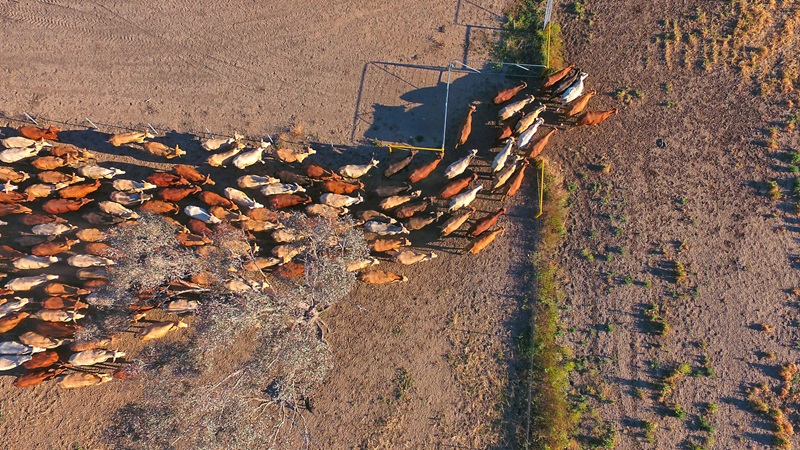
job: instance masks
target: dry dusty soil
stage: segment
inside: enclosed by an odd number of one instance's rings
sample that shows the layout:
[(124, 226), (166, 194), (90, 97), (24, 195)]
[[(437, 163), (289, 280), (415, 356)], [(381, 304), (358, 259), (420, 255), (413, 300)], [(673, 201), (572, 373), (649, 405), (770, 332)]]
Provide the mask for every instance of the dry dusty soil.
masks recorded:
[[(691, 15), (702, 2), (622, 1), (610, 3), (583, 1), (581, 15), (562, 5), (555, 16), (563, 23), (566, 59), (589, 71), (588, 87), (598, 90), (591, 109), (620, 108), (620, 114), (599, 126), (557, 133), (545, 155), (562, 167), (573, 195), (568, 235), (559, 256), (567, 297), (563, 342), (572, 348), (577, 361), (572, 398), (584, 411), (579, 440), (589, 448), (612, 435), (617, 448), (678, 448), (714, 439), (716, 449), (765, 448), (771, 445), (772, 424), (748, 405), (746, 389), (758, 383), (779, 386), (778, 367), (797, 360), (796, 342), (798, 226), (786, 161), (789, 151), (798, 149), (798, 134), (780, 125), (793, 110), (778, 95), (757, 95), (749, 79), (722, 62), (703, 69), (663, 50), (656, 41), (665, 21)], [(23, 112), (79, 125), (87, 116), (99, 124), (154, 127), (193, 135), (239, 131), (256, 138), (299, 123), (310, 140), (348, 151), (329, 154), (325, 163), (393, 157), (364, 141), (413, 139), (420, 145), (440, 144), (443, 67), (453, 58), (481, 57), (504, 6), (502, 1), (399, 2), (280, 2), (266, 7), (247, 2), (95, 2), (19, 0), (1, 4), (3, 38), (0, 42), (0, 108), (16, 118)], [(401, 268), (409, 283), (375, 288), (363, 285), (326, 315), (336, 366), (305, 417), (312, 448), (513, 448), (519, 374), (514, 342), (521, 328), (519, 306), (528, 289), (524, 276), (535, 237), (530, 197), (507, 199), (506, 234), (477, 258), (455, 254), (467, 240), (421, 235), (417, 244), (439, 250), (442, 257), (419, 267)], [(0, 377), (3, 446), (15, 449), (62, 448), (103, 448), (99, 438), (113, 411), (148, 387), (135, 382), (110, 384), (80, 391), (62, 391), (49, 383), (21, 393), (11, 387), (11, 377)], [(452, 118), (459, 121), (468, 100), (480, 100), (473, 144), (480, 150), (479, 172), (486, 173), (492, 112), (484, 102), (503, 79), (473, 75), (454, 84)], [(658, 396), (664, 374), (684, 361), (692, 368), (660, 402)], [(670, 331), (660, 337), (646, 311), (656, 304)], [(483, 211), (497, 209), (499, 196), (482, 195), (476, 206)], [(782, 199), (771, 199), (765, 182), (778, 179)], [(626, 102), (613, 93), (624, 86), (641, 92)], [(779, 123), (775, 146), (765, 145), (772, 123)], [(423, 188), (432, 193), (441, 181), (441, 169)], [(796, 424), (796, 405), (787, 401), (783, 412)], [(713, 424), (713, 433), (699, 427), (701, 415)], [(449, 146), (444, 165), (461, 155)], [(709, 417), (707, 403), (716, 403), (718, 411)]]
[[(298, 124), (308, 141), (327, 147), (316, 163), (337, 167), (345, 161), (367, 162), (372, 153), (385, 161), (401, 157), (361, 142), (413, 139), (419, 146), (440, 144), (446, 67), (452, 58), (481, 57), (493, 31), (471, 26), (496, 27), (505, 2), (276, 2), (267, 6), (249, 2), (135, 2), (31, 1), (4, 1), (0, 9), (3, 38), (0, 42), (0, 105), (12, 127), (24, 112), (71, 129), (87, 126), (89, 117), (104, 133), (151, 124), (172, 144), (179, 142), (190, 152), (186, 160), (192, 164), (204, 159), (196, 140), (208, 131), (228, 136), (236, 130), (256, 139)], [(485, 448), (490, 445), (512, 445), (511, 412), (502, 402), (518, 375), (512, 343), (521, 328), (517, 311), (526, 289), (522, 282), (533, 237), (532, 208), (524, 202), (525, 193), (505, 201), (510, 213), (500, 221), (507, 233), (477, 258), (458, 254), (468, 241), (462, 234), (440, 241), (435, 232), (419, 235), (415, 244), (434, 249), (441, 257), (418, 267), (395, 267), (410, 278), (408, 284), (357, 288), (350, 299), (326, 313), (335, 368), (315, 399), (314, 413), (305, 413), (306, 428), (278, 448), (295, 448), (302, 432), (314, 448), (410, 448), (437, 447)], [(5, 449), (106, 448), (100, 439), (115, 410), (138, 397), (147, 386), (140, 382), (111, 383), (90, 389), (63, 391), (50, 382), (22, 392), (12, 387), (13, 376), (0, 377), (0, 431)], [(454, 83), (453, 120), (461, 121), (468, 100), (486, 101), (506, 81), (498, 77), (476, 77)], [(98, 150), (98, 158), (136, 173), (136, 166), (166, 168), (162, 161), (111, 149), (97, 137), (77, 132), (74, 142)], [(483, 125), (493, 114), (486, 106), (478, 115), (474, 145), (481, 149), (480, 173), (486, 173), (492, 131)], [(475, 204), (481, 214), (499, 208), (499, 195), (484, 195)], [(118, 346), (133, 358), (142, 348), (134, 339), (125, 336)], [(441, 182), (441, 170), (423, 184), (427, 196), (436, 192)], [(442, 168), (463, 154), (449, 149)], [(398, 374), (406, 374), (404, 387), (398, 385)], [(367, 184), (380, 182), (378, 173)]]

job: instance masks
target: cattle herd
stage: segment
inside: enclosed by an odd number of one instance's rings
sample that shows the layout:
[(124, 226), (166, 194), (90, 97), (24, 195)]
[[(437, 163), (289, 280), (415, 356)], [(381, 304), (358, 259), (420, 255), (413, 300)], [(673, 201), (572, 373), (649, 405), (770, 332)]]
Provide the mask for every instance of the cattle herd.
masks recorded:
[[(108, 227), (139, 219), (141, 214), (160, 215), (174, 226), (176, 239), (185, 246), (201, 248), (210, 244), (214, 227), (234, 226), (245, 231), (262, 249), (250, 264), (284, 277), (303, 276), (302, 264), (292, 260), (303, 251), (302, 231), (280, 225), (288, 210), (301, 209), (309, 216), (336, 217), (350, 213), (367, 234), (369, 247), (375, 256), (348, 266), (363, 283), (378, 284), (407, 281), (406, 276), (372, 267), (384, 258), (406, 266), (437, 258), (436, 252), (410, 247), (412, 235), (436, 225), (441, 239), (461, 229), (477, 211), (471, 204), (483, 189), (501, 194), (501, 201), (518, 193), (531, 159), (538, 157), (557, 128), (538, 132), (545, 119), (539, 116), (549, 107), (556, 109), (556, 125), (595, 125), (618, 111), (583, 112), (594, 92), (583, 93), (587, 74), (571, 65), (543, 79), (537, 95), (548, 99), (547, 104), (535, 103), (526, 83), (500, 91), (489, 103), (497, 110), (497, 143), (500, 150), (492, 160), (490, 173), (477, 173), (478, 149), (470, 150), (443, 169), (442, 182), (426, 197), (417, 184), (434, 173), (445, 156), (444, 151), (422, 161), (415, 150), (383, 168), (383, 181), (368, 191), (360, 179), (381, 165), (379, 160), (327, 169), (305, 160), (317, 153), (309, 147), (302, 149), (273, 148), (270, 142), (248, 147), (239, 134), (229, 139), (207, 139), (200, 146), (210, 154), (205, 163), (212, 167), (233, 167), (240, 172), (235, 186), (220, 186), (201, 168), (178, 164), (168, 172), (154, 172), (142, 180), (126, 179), (124, 170), (97, 165), (91, 150), (59, 142), (59, 129), (25, 125), (1, 140), (0, 162), (0, 225), (30, 231), (7, 237), (0, 249), (0, 261), (8, 272), (24, 275), (6, 280), (0, 300), (0, 370), (18, 374), (14, 386), (29, 387), (54, 378), (63, 389), (89, 386), (128, 376), (124, 370), (88, 370), (84, 368), (125, 357), (123, 352), (108, 349), (113, 339), (74, 340), (81, 319), (91, 312), (90, 297), (106, 283), (109, 267), (114, 265), (114, 249), (105, 243)], [(471, 240), (463, 251), (478, 254), (503, 233), (504, 227), (494, 227), (507, 209), (502, 207), (474, 220), (465, 233)], [(165, 159), (180, 158), (186, 151), (157, 142), (148, 131), (114, 134), (108, 141), (111, 145), (133, 147)], [(178, 320), (152, 323), (137, 333), (141, 340), (156, 339), (187, 325)], [(470, 104), (466, 118), (458, 129), (456, 151), (469, 141), (476, 106)], [(198, 308), (197, 302), (177, 298), (161, 307), (169, 313), (191, 313)], [(284, 167), (271, 173), (249, 174), (248, 168), (268, 157)], [(254, 288), (233, 279), (227, 287), (232, 290)], [(376, 205), (374, 210), (365, 208), (365, 199)], [(68, 221), (87, 224), (79, 229)], [(404, 182), (387, 181), (404, 177)]]

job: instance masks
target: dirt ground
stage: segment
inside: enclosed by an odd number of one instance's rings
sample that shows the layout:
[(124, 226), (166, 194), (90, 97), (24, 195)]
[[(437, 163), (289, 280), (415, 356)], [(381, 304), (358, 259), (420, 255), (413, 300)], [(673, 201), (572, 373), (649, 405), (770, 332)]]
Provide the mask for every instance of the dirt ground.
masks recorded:
[[(559, 7), (567, 57), (590, 73), (588, 85), (599, 92), (592, 109), (620, 108), (620, 114), (601, 126), (557, 133), (546, 151), (563, 169), (573, 194), (570, 229), (561, 256), (569, 302), (564, 314), (564, 339), (576, 355), (573, 399), (584, 410), (580, 441), (590, 448), (612, 433), (617, 448), (679, 448), (713, 439), (717, 448), (768, 448), (772, 426), (748, 405), (745, 389), (760, 382), (777, 387), (779, 366), (797, 359), (797, 288), (798, 221), (790, 199), (786, 154), (799, 146), (797, 133), (780, 129), (776, 148), (766, 147), (767, 128), (793, 110), (774, 96), (758, 96), (740, 73), (721, 64), (705, 71), (673, 64), (654, 41), (664, 21), (689, 14), (702, 2), (584, 2), (583, 16)], [(420, 137), (419, 145), (436, 145), (442, 69), (452, 58), (480, 58), (504, 4), (500, 1), (312, 3), (280, 3), (258, 12), (244, 2), (214, 3), (80, 2), (8, 1), (0, 12), (4, 36), (0, 44), (0, 105), (9, 114), (29, 113), (78, 124), (88, 117), (97, 123), (136, 126), (149, 122), (159, 129), (189, 133), (241, 131), (256, 137), (297, 122), (314, 141), (344, 146), (360, 139), (401, 140)], [(362, 286), (326, 316), (336, 365), (306, 421), (313, 448), (514, 448), (509, 426), (520, 413), (510, 406), (518, 376), (513, 342), (520, 329), (518, 306), (527, 289), (522, 278), (533, 240), (530, 201), (512, 199), (505, 236), (476, 258), (450, 254), (467, 241), (461, 237), (439, 241), (424, 235), (420, 241), (442, 253), (438, 260), (402, 270), (411, 280), (406, 284), (374, 288)], [(0, 429), (9, 448), (102, 448), (98, 438), (113, 411), (146, 388), (134, 382), (107, 384), (90, 390), (64, 391), (47, 384), (22, 393), (10, 387), (11, 378), (1, 377)], [(474, 76), (463, 84), (452, 107), (456, 118), (469, 97), (482, 98), (497, 82)], [(664, 373), (685, 361), (695, 375), (682, 378), (662, 402), (656, 399)], [(657, 303), (670, 330), (659, 337), (646, 311)], [(699, 428), (708, 403), (718, 404), (712, 434)], [(363, 147), (342, 158), (395, 157)], [(643, 94), (624, 103), (613, 93), (626, 86)], [(771, 200), (765, 182), (778, 179), (783, 200)], [(481, 196), (479, 210), (496, 209), (496, 197)], [(412, 388), (400, 392), (398, 382), (410, 377)], [(488, 145), (478, 137), (482, 158), (489, 158)], [(421, 117), (425, 123), (422, 133), (412, 126)], [(490, 116), (483, 110), (476, 123), (484, 124)], [(676, 280), (678, 261), (687, 273)], [(796, 423), (796, 411), (787, 407), (787, 415)], [(444, 165), (458, 156), (450, 151)], [(432, 191), (439, 178), (424, 186)]]
[[(4, 81), (0, 98), (6, 117), (17, 118), (24, 112), (75, 128), (89, 118), (104, 131), (153, 124), (171, 142), (187, 142), (188, 163), (200, 162), (196, 137), (206, 131), (227, 135), (239, 130), (256, 139), (298, 123), (311, 141), (347, 148), (350, 153), (328, 153), (315, 162), (336, 167), (344, 161), (366, 162), (372, 152), (383, 159), (399, 158), (375, 147), (350, 147), (351, 142), (372, 139), (401, 140), (409, 137), (424, 145), (440, 142), (444, 68), (452, 58), (483, 57), (491, 30), (476, 27), (496, 26), (505, 1), (459, 2), (280, 3), (256, 12), (249, 3), (165, 2), (155, 5), (144, 2), (91, 3), (83, 2), (20, 1), (5, 4), (0, 11), (5, 36), (0, 45), (0, 66)], [(482, 447), (513, 445), (513, 431), (505, 426), (513, 412), (502, 403), (519, 375), (512, 344), (521, 327), (517, 308), (526, 289), (520, 276), (528, 267), (527, 254), (533, 241), (532, 208), (521, 197), (505, 201), (510, 213), (500, 223), (507, 233), (479, 257), (457, 255), (467, 242), (462, 233), (440, 242), (433, 231), (419, 236), (420, 245), (434, 249), (441, 257), (418, 267), (394, 268), (411, 278), (408, 284), (379, 287), (360, 286), (348, 300), (326, 314), (336, 365), (326, 385), (317, 395), (313, 414), (306, 413), (306, 431), (313, 448)], [(141, 382), (111, 383), (90, 389), (65, 391), (49, 383), (23, 392), (11, 387), (13, 376), (0, 377), (3, 445), (16, 449), (61, 448), (104, 448), (100, 438), (115, 410), (147, 389)], [(165, 168), (159, 160), (110, 150), (90, 132), (73, 133), (71, 140), (99, 151), (99, 157), (136, 173), (136, 166)], [(468, 100), (490, 98), (502, 78), (479, 78), (460, 82), (461, 89), (453, 93), (453, 120), (461, 120)], [(475, 203), (479, 215), (499, 208), (499, 195), (484, 195)], [(483, 158), (492, 158), (488, 143), (493, 130), (475, 132)], [(129, 335), (118, 346), (133, 358), (142, 348)], [(376, 76), (372, 70), (382, 62), (399, 63), (397, 72)], [(427, 194), (434, 194), (441, 182), (441, 173), (422, 184)], [(398, 395), (399, 374), (405, 374), (411, 388)], [(413, 123), (427, 124), (429, 118), (433, 135), (414, 129)], [(448, 153), (442, 167), (461, 156), (462, 150)], [(481, 111), (481, 125), (492, 113)], [(416, 96), (400, 98), (411, 90)]]
[[(663, 29), (659, 21), (691, 16), (700, 2), (627, 2), (589, 2), (584, 18), (571, 14), (561, 15), (568, 58), (588, 70), (591, 88), (598, 90), (596, 109), (621, 108), (618, 116), (599, 127), (570, 131), (557, 146), (557, 159), (565, 165), (567, 180), (574, 190), (570, 230), (561, 259), (567, 278), (568, 313), (564, 313), (567, 339), (576, 352), (580, 374), (575, 381), (575, 400), (585, 408), (583, 435), (586, 445), (598, 445), (609, 428), (616, 430), (616, 448), (682, 448), (705, 442), (705, 448), (769, 448), (772, 427), (748, 405), (745, 389), (756, 384), (778, 385), (778, 367), (797, 360), (796, 296), (791, 293), (800, 281), (795, 260), (798, 253), (797, 218), (794, 207), (788, 204), (787, 152), (798, 148), (798, 132), (785, 130), (783, 121), (792, 110), (781, 95), (758, 95), (742, 74), (719, 63), (707, 72), (693, 66), (684, 69), (673, 57), (668, 61), (654, 39)], [(656, 401), (664, 373), (685, 362), (692, 366), (692, 375), (679, 380), (663, 402)], [(660, 305), (670, 331), (658, 337), (646, 312), (653, 303)], [(626, 104), (612, 97), (622, 87), (640, 90), (644, 97)], [(698, 418), (705, 416), (708, 402), (719, 406), (711, 421), (714, 432), (701, 431)], [(777, 180), (784, 200), (769, 199), (766, 181)], [(770, 126), (778, 126), (774, 149), (765, 144)], [(686, 276), (676, 281), (677, 263), (684, 265)], [(795, 406), (786, 405), (787, 413), (795, 424)], [(674, 412), (677, 404), (685, 410), (685, 419)], [(623, 10), (625, 26), (619, 21)]]

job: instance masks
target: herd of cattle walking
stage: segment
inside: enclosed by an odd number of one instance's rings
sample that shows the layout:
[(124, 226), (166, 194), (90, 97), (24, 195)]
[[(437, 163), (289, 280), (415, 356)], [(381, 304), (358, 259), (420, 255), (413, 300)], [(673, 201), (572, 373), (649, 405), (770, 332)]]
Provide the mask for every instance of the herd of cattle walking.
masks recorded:
[[(479, 152), (474, 148), (445, 168), (437, 194), (423, 197), (423, 190), (413, 186), (433, 174), (446, 154), (417, 163), (416, 150), (386, 166), (382, 174), (388, 180), (404, 175), (404, 184), (382, 182), (368, 191), (360, 180), (381, 164), (378, 160), (329, 169), (304, 161), (316, 153), (313, 149), (273, 149), (269, 142), (248, 149), (241, 137), (203, 140), (201, 148), (212, 153), (205, 161), (210, 166), (246, 169), (269, 156), (285, 165), (284, 170), (258, 175), (245, 172), (237, 179), (237, 188), (217, 186), (210, 176), (188, 165), (173, 165), (171, 172), (156, 172), (142, 180), (124, 179), (124, 170), (96, 165), (92, 151), (59, 142), (59, 128), (18, 127), (18, 135), (0, 139), (3, 149), (0, 153), (0, 225), (29, 229), (0, 246), (0, 263), (9, 272), (39, 271), (6, 281), (0, 295), (0, 371), (22, 371), (13, 384), (26, 388), (54, 378), (62, 388), (84, 387), (130, 376), (125, 370), (84, 370), (88, 367), (126, 356), (123, 352), (108, 349), (114, 339), (74, 340), (78, 322), (91, 312), (92, 297), (106, 283), (109, 267), (114, 265), (115, 250), (106, 243), (106, 228), (138, 219), (142, 213), (160, 215), (173, 225), (179, 243), (200, 250), (212, 244), (213, 228), (236, 227), (269, 248), (248, 264), (254, 269), (269, 270), (281, 277), (302, 276), (304, 267), (297, 258), (304, 250), (304, 230), (291, 229), (280, 224), (290, 208), (302, 208), (310, 216), (335, 217), (350, 213), (369, 235), (369, 250), (406, 266), (438, 257), (435, 252), (411, 248), (410, 235), (438, 223), (442, 238), (462, 228), (477, 211), (470, 206), (485, 187), (473, 163)], [(531, 160), (540, 154), (557, 128), (539, 133), (547, 106), (535, 103), (533, 94), (516, 100), (529, 87), (524, 83), (498, 92), (491, 103), (497, 110), (497, 143), (502, 147), (492, 161), (489, 190), (508, 198), (518, 193)], [(559, 111), (558, 122), (575, 119), (576, 126), (599, 124), (617, 111), (583, 112), (594, 92), (583, 93), (587, 74), (571, 66), (544, 78), (538, 95), (547, 95)], [(474, 221), (464, 235), (471, 239), (464, 252), (478, 254), (505, 231), (496, 225), (507, 209), (502, 207)], [(157, 142), (148, 131), (112, 135), (109, 144), (139, 148), (155, 156), (171, 159), (186, 155), (184, 150)], [(363, 283), (378, 284), (406, 281), (406, 276), (372, 267), (381, 260), (371, 257), (347, 266)], [(142, 340), (156, 339), (187, 325), (177, 320), (151, 323), (137, 333)], [(192, 313), (199, 307), (199, 302), (177, 298), (160, 306), (168, 313)], [(474, 107), (470, 104), (466, 118), (458, 130), (456, 151), (470, 140)], [(76, 271), (67, 277), (82, 286), (66, 284), (49, 268), (62, 262)], [(234, 276), (225, 286), (232, 291), (255, 288)], [(193, 278), (178, 283), (189, 289), (202, 285), (202, 280)], [(377, 209), (363, 209), (364, 196), (374, 198)], [(66, 217), (90, 224), (82, 229), (70, 224)], [(262, 203), (246, 191), (255, 191), (263, 195)], [(104, 187), (108, 198), (96, 198)], [(268, 232), (269, 238), (252, 235)]]

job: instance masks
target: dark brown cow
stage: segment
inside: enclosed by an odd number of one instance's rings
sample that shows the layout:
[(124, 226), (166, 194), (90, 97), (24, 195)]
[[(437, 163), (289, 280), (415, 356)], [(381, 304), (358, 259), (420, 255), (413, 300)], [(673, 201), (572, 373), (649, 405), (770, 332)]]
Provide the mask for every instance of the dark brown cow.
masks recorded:
[(475, 173), (471, 173), (473, 174), (464, 175), (456, 178), (446, 184), (441, 191), (439, 195), (441, 198), (446, 199), (455, 196), (465, 188), (473, 181), (477, 180), (479, 176)]
[(303, 186), (308, 186), (312, 184), (312, 180), (306, 176), (300, 175), (291, 171), (287, 170), (283, 170), (276, 173), (276, 177), (282, 181), (283, 183), (296, 184)]
[(437, 154), (437, 158), (414, 169), (409, 176), (408, 181), (411, 183), (415, 183), (424, 179), (430, 175), (434, 171), (438, 165), (442, 160), (444, 156), (444, 152)]
[(286, 208), (298, 205), (303, 205), (311, 203), (312, 199), (308, 195), (302, 194), (278, 194), (267, 197), (265, 204), (272, 209), (279, 209)]
[(22, 219), (22, 223), (27, 226), (32, 226), (49, 223), (62, 223), (66, 222), (66, 220), (57, 216), (51, 215), (33, 213), (25, 215)]
[(527, 154), (527, 158), (534, 158), (538, 156), (543, 150), (549, 141), (552, 135), (556, 133), (559, 130), (556, 128), (552, 128), (548, 133), (540, 137), (535, 141), (529, 144), (530, 149)]
[(46, 337), (53, 338), (68, 338), (72, 336), (78, 327), (56, 322), (39, 322), (34, 325), (34, 331)]
[(417, 213), (425, 211), (429, 207), (432, 202), (431, 198), (427, 198), (420, 201), (413, 202), (407, 203), (397, 208), (394, 212), (395, 217), (398, 219), (407, 219), (413, 216)]
[(213, 192), (207, 191), (201, 191), (198, 195), (199, 199), (203, 202), (209, 206), (219, 206), (224, 208), (238, 210), (238, 206), (228, 199), (217, 194)]
[(356, 191), (364, 188), (364, 184), (358, 181), (328, 180), (323, 182), (319, 185), (320, 191), (330, 193), (345, 195), (350, 194)]
[(179, 211), (178, 206), (173, 203), (160, 200), (151, 200), (144, 203), (139, 207), (139, 211), (142, 212), (152, 214), (168, 214), (166, 213), (177, 214)]
[(494, 97), (493, 102), (496, 106), (497, 105), (501, 104), (511, 99), (515, 96), (521, 91), (527, 87), (527, 83), (523, 82), (520, 85), (510, 88), (505, 89), (498, 92), (498, 94)]
[(158, 172), (147, 177), (147, 181), (159, 187), (183, 186), (187, 186), (191, 184), (187, 179), (181, 176), (168, 173), (164, 172)]
[(402, 159), (389, 165), (384, 172), (384, 176), (388, 178), (396, 174), (408, 166), (417, 153), (417, 150), (412, 150), (409, 155)]
[(49, 140), (58, 140), (58, 133), (62, 130), (51, 125), (47, 129), (34, 126), (26, 125), (17, 129), (20, 135), (26, 138), (34, 140), (46, 139)]
[(193, 168), (187, 165), (178, 164), (178, 165), (173, 166), (173, 170), (178, 176), (183, 178), (191, 182), (205, 184), (213, 185), (216, 183), (210, 179), (210, 175), (203, 175)]
[(101, 185), (100, 179), (97, 179), (91, 183), (77, 184), (66, 187), (57, 191), (61, 198), (67, 198), (76, 199), (85, 197), (99, 189)]
[(496, 212), (478, 220), (470, 229), (468, 233), (474, 237), (478, 236), (493, 226), (498, 220), (502, 215), (506, 214), (506, 208), (499, 208)]
[(83, 198), (78, 199), (52, 199), (42, 205), (43, 210), (51, 214), (59, 214), (76, 211), (78, 210), (87, 204), (93, 201), (93, 199)]
[(180, 201), (192, 194), (198, 193), (203, 190), (198, 186), (192, 186), (190, 187), (167, 187), (160, 190), (157, 195), (161, 200), (175, 202)]
[(6, 260), (13, 259), (25, 256), (25, 253), (19, 251), (7, 245), (2, 245), (0, 248), (0, 260)]
[(27, 214), (33, 212), (30, 208), (17, 204), (0, 204), (0, 217), (2, 217), (13, 214)]
[(577, 121), (576, 126), (584, 126), (595, 125), (600, 123), (604, 121), (613, 115), (618, 114), (618, 108), (613, 110), (601, 111), (592, 111), (585, 114)]
[(496, 142), (502, 141), (513, 135), (514, 129), (519, 121), (526, 115), (526, 111), (520, 111), (507, 120), (498, 130), (496, 134)]

